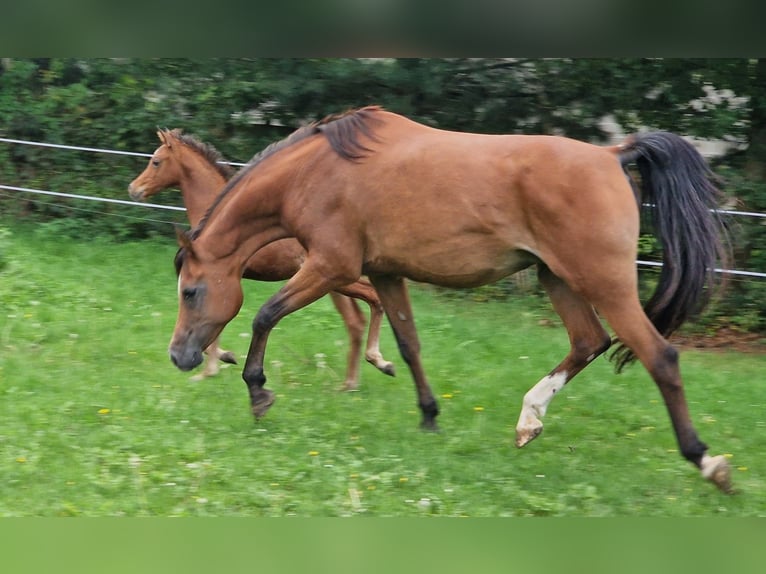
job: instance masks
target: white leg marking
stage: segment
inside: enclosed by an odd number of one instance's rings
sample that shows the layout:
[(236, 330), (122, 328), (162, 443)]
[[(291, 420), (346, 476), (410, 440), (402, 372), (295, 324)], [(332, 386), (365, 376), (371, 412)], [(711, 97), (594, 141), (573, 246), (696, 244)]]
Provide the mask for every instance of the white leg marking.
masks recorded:
[(553, 375), (547, 376), (542, 379), (531, 389), (524, 396), (522, 408), (516, 428), (516, 445), (520, 447), (525, 445), (539, 435), (542, 430), (543, 425), (540, 418), (544, 416), (551, 401), (556, 393), (558, 393), (567, 381), (567, 374), (564, 370)]

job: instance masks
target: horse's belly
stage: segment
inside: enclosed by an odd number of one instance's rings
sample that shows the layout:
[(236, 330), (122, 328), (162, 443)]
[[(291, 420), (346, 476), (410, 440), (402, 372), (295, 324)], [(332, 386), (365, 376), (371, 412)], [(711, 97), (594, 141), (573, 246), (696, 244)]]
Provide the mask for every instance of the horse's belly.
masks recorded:
[(396, 258), (382, 257), (371, 260), (365, 264), (363, 269), (365, 274), (389, 274), (403, 276), (415, 281), (456, 288), (470, 288), (492, 283), (534, 264), (538, 260), (531, 252), (520, 250), (514, 250), (497, 253), (477, 250), (473, 252), (464, 253), (448, 252), (441, 254), (432, 253), (431, 256), (419, 256), (413, 253), (408, 257)]

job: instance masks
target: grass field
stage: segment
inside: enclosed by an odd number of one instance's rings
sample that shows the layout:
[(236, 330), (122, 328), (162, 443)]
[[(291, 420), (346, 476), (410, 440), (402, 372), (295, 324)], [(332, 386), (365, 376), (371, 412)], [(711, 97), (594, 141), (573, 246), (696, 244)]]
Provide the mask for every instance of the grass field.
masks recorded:
[[(441, 406), (440, 434), (421, 432), (413, 385), (386, 324), (381, 349), (397, 366), (399, 376), (390, 379), (365, 363), (359, 392), (340, 393), (347, 343), (341, 322), (327, 298), (287, 318), (273, 331), (266, 359), (268, 386), (277, 393), (277, 401), (265, 419), (253, 421), (239, 365), (226, 368), (215, 378), (195, 383), (171, 365), (166, 352), (177, 309), (172, 242), (158, 239), (124, 244), (62, 240), (21, 228), (2, 240), (0, 288), (0, 516), (423, 516), (766, 516), (766, 409), (764, 404), (766, 357), (755, 354), (690, 351), (682, 353), (682, 367), (694, 423), (713, 454), (730, 454), (737, 495), (722, 495), (679, 456), (660, 395), (644, 370), (637, 364), (618, 377), (605, 359), (599, 359), (565, 388), (549, 408), (544, 434), (522, 450), (514, 448), (514, 428), (523, 394), (567, 353), (567, 335), (546, 305), (523, 299), (483, 303), (452, 297), (425, 286), (411, 287), (426, 369)], [(240, 314), (224, 331), (222, 345), (245, 357), (252, 316), (278, 285), (245, 282), (245, 304)]]

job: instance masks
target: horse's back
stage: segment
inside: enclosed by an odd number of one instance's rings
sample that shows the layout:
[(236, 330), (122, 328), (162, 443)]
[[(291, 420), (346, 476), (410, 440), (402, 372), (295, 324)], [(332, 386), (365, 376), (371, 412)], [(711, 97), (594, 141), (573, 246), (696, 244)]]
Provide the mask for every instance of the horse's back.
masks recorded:
[(363, 248), (364, 269), (368, 273), (398, 273), (416, 280), (455, 286), (469, 286), (491, 282), (540, 260), (561, 259), (560, 252), (587, 246), (603, 233), (624, 244), (619, 248), (629, 250), (634, 243), (633, 214), (637, 225), (637, 210), (619, 161), (609, 149), (558, 136), (493, 135), (452, 132), (426, 126), (387, 112), (384, 121), (376, 126), (374, 137), (364, 143), (371, 151), (356, 162), (325, 154), (322, 167), (312, 175), (307, 169), (311, 189), (324, 191), (315, 195), (316, 209), (302, 212), (322, 226), (332, 220), (336, 236), (345, 234), (348, 242), (359, 240)]

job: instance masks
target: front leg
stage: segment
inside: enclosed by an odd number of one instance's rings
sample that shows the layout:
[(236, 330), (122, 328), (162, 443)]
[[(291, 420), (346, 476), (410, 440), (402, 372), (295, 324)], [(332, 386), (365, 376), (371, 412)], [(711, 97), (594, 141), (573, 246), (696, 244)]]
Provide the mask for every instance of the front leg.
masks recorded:
[(427, 430), (438, 430), (436, 419), (439, 412), (438, 405), (426, 378), (420, 356), (420, 344), (417, 333), (406, 284), (403, 278), (394, 276), (371, 276), (370, 279), (376, 289), (396, 339), (401, 356), (409, 368), (414, 382), (422, 417), (421, 427)]
[(322, 274), (317, 272), (311, 262), (307, 259), (302, 268), (274, 295), (260, 308), (253, 322), (253, 335), (243, 371), (243, 378), (248, 388), (253, 416), (258, 419), (265, 415), (275, 400), (274, 392), (264, 388), (266, 381), (264, 370), (265, 351), (269, 335), (278, 322), (287, 315), (315, 301), (329, 292), (331, 287)]
[(260, 308), (253, 322), (253, 334), (242, 376), (248, 388), (252, 412), (257, 420), (264, 416), (275, 400), (275, 395), (271, 390), (263, 389), (266, 379), (263, 368), (265, 353), (265, 349), (269, 334), (277, 322), (274, 318), (274, 302), (279, 292)]

